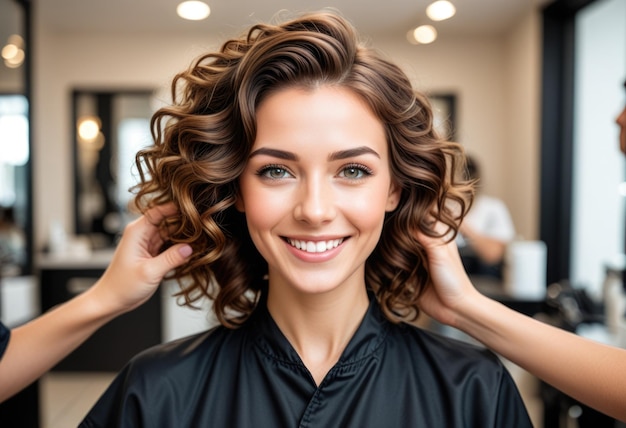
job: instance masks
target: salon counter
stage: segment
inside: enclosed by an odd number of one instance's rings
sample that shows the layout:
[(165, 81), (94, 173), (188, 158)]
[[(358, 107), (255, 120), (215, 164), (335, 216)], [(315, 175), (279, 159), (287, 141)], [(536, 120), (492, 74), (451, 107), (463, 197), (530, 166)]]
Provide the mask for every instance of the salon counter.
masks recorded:
[[(133, 356), (148, 347), (208, 329), (218, 322), (211, 316), (211, 308), (209, 302), (202, 303), (200, 310), (181, 307), (173, 296), (179, 288), (175, 280), (162, 283), (157, 292), (144, 304), (136, 309), (113, 320), (99, 330), (80, 347), (53, 369), (60, 371), (109, 371), (116, 372)], [(68, 300), (91, 287), (102, 274), (111, 261), (114, 251), (114, 250), (95, 251), (89, 255), (60, 256), (42, 255), (35, 260), (39, 277), (39, 287), (42, 312)]]
[[(159, 293), (155, 293), (144, 305), (111, 321), (93, 334), (90, 338), (53, 368), (58, 371), (119, 371), (130, 358), (142, 350), (161, 342), (161, 313)], [(41, 255), (36, 262), (39, 279), (40, 301), (42, 313), (76, 296), (91, 287), (104, 272), (110, 262), (113, 250), (96, 252), (86, 255), (75, 255), (59, 256)]]

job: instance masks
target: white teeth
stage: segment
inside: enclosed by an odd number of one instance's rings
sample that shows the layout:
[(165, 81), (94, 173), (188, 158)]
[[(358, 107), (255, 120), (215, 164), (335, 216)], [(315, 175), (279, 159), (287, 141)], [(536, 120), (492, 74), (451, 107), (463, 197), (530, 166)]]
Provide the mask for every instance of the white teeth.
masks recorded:
[(288, 239), (288, 243), (298, 249), (311, 253), (321, 253), (332, 249), (336, 247), (342, 243), (344, 239), (338, 239), (326, 241), (317, 241), (319, 242), (309, 241)]

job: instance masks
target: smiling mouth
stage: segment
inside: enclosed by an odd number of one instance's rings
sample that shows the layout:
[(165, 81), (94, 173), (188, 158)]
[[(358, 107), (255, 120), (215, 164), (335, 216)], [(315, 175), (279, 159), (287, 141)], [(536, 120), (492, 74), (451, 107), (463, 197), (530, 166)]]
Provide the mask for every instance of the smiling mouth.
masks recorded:
[(343, 243), (344, 238), (324, 241), (310, 241), (300, 240), (285, 238), (286, 242), (292, 246), (302, 251), (310, 253), (322, 253), (333, 249), (337, 247)]

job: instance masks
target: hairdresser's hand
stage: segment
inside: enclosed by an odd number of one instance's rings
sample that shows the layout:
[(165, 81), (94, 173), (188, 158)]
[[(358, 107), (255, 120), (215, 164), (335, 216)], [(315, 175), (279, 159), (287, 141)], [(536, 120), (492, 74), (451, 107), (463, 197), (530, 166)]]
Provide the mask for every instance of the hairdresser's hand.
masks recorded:
[(171, 204), (151, 208), (141, 217), (127, 225), (110, 264), (103, 275), (89, 291), (94, 295), (107, 311), (117, 314), (129, 311), (144, 303), (151, 297), (166, 274), (171, 270), (185, 262), (191, 254), (192, 250), (190, 246), (185, 244), (177, 244), (158, 254), (164, 242), (159, 232), (158, 226), (161, 220), (176, 212), (176, 208)]
[[(466, 273), (459, 254), (458, 249), (454, 241), (446, 242), (446, 238), (432, 238), (418, 233), (417, 238), (424, 247), (427, 253), (429, 269), (432, 283), (425, 291), (420, 300), (420, 308), (427, 314), (439, 322), (449, 325), (455, 326), (460, 312), (465, 305), (473, 304), (471, 300), (480, 295), (472, 285)], [(441, 231), (446, 229), (441, 223), (437, 228)]]

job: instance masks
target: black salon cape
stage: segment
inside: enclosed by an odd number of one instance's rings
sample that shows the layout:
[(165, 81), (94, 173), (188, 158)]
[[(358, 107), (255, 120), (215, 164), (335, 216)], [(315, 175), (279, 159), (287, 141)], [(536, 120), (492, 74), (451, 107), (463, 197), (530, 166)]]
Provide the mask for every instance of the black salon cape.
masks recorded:
[(81, 423), (80, 427), (161, 427), (168, 428), (199, 427), (320, 427), (405, 427), (450, 428), (454, 427), (499, 428), (532, 427), (528, 414), (510, 375), (492, 352), (461, 342), (451, 340), (406, 324), (395, 325), (385, 319), (376, 301), (372, 299), (367, 314), (340, 358), (318, 387), (296, 352), (274, 322), (264, 305), (259, 307), (245, 325), (236, 330), (229, 330), (221, 326), (204, 333), (152, 348), (133, 358), (117, 377)]

